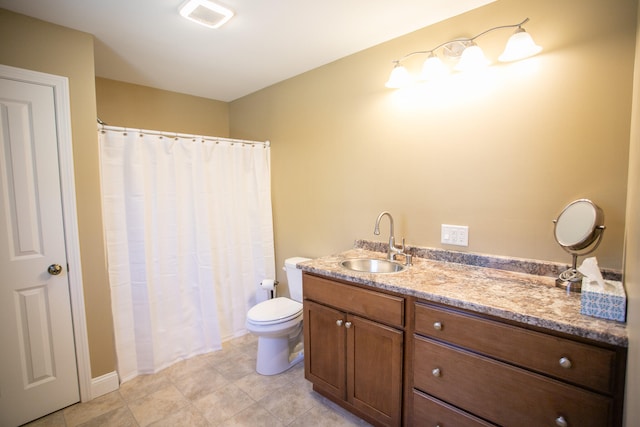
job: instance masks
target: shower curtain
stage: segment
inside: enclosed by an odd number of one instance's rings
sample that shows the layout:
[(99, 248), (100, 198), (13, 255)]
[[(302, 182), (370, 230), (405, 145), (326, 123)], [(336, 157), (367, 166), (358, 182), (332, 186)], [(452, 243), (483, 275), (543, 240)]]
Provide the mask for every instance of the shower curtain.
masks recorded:
[(265, 292), (257, 292), (262, 278), (275, 278), (275, 268), (270, 183), (270, 144), (188, 135), (167, 135), (160, 132), (122, 129), (104, 126), (98, 129), (100, 149), (103, 215), (119, 377), (123, 382), (142, 374), (156, 372), (182, 359), (221, 348), (222, 341), (245, 333), (245, 318), (249, 308), (266, 297)]

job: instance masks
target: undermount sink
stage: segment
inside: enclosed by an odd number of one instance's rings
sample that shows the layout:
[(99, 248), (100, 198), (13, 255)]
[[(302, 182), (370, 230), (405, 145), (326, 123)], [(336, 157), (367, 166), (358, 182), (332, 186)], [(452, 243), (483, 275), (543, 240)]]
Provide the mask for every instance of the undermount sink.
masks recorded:
[(396, 262), (387, 260), (363, 258), (361, 259), (349, 259), (340, 263), (345, 268), (353, 271), (373, 273), (396, 273), (405, 270), (405, 266)]

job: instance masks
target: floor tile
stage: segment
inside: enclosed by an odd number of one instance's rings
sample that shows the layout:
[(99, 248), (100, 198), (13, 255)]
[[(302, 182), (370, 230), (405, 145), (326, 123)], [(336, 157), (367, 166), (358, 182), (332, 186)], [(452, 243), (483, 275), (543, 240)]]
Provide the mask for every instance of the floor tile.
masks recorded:
[(264, 376), (254, 372), (253, 373), (246, 375), (233, 383), (246, 393), (253, 399), (257, 401), (281, 388), (285, 386), (291, 387), (291, 381), (286, 377), (282, 375)]
[(130, 403), (129, 407), (135, 418), (140, 426), (146, 426), (171, 414), (188, 405), (188, 401), (174, 385), (168, 385), (151, 394)]
[(138, 424), (128, 407), (124, 406), (106, 413), (79, 425), (79, 427), (137, 427)]
[(215, 425), (219, 424), (229, 419), (249, 407), (257, 405), (255, 401), (248, 395), (235, 385), (230, 384), (194, 402), (194, 404), (209, 422)]
[(301, 393), (289, 384), (269, 394), (260, 400), (259, 404), (263, 407), (279, 420), (286, 425), (290, 423), (313, 408), (316, 402), (308, 393)]
[(24, 427), (66, 427), (66, 424), (63, 412), (63, 410), (58, 411), (43, 417), (38, 419), (30, 423), (24, 425)]
[(201, 413), (193, 405), (189, 405), (168, 416), (149, 425), (151, 427), (174, 427), (178, 426), (183, 427), (209, 427), (210, 425)]
[(222, 427), (284, 427), (285, 425), (275, 418), (266, 410), (260, 407), (252, 406), (237, 414), (233, 417), (219, 425)]
[(230, 381), (221, 374), (212, 368), (208, 367), (199, 372), (196, 372), (190, 375), (181, 377), (173, 382), (177, 389), (189, 400), (196, 400), (221, 388), (227, 385)]
[(257, 348), (257, 337), (248, 334), (224, 343), (222, 350), (181, 361), (156, 374), (139, 376), (121, 385), (120, 389), (88, 402), (76, 404), (30, 423), (24, 427), (147, 427), (262, 427), (361, 427), (370, 425), (313, 391), (311, 383), (304, 379), (304, 363), (300, 363), (281, 374), (270, 376), (262, 376), (255, 371)]
[(80, 403), (67, 408), (63, 410), (65, 421), (67, 427), (74, 427), (113, 410), (122, 407), (126, 405), (119, 392), (115, 391), (99, 397), (88, 402)]
[(226, 361), (215, 364), (212, 366), (226, 378), (232, 381), (239, 379), (247, 375), (254, 373), (256, 368), (256, 357), (239, 351), (234, 357)]
[(308, 427), (312, 426), (317, 427), (362, 427), (371, 425), (357, 417), (345, 411), (331, 403), (326, 405), (315, 406), (310, 410), (293, 421), (288, 427)]
[(141, 375), (133, 379), (122, 384), (119, 390), (121, 397), (127, 402), (131, 402), (148, 395), (170, 384), (170, 381), (164, 373), (157, 373), (159, 374), (147, 375)]
[(186, 360), (180, 361), (161, 372), (168, 377), (172, 382), (182, 377), (197, 375), (204, 370), (210, 368), (210, 362), (207, 355), (198, 355)]

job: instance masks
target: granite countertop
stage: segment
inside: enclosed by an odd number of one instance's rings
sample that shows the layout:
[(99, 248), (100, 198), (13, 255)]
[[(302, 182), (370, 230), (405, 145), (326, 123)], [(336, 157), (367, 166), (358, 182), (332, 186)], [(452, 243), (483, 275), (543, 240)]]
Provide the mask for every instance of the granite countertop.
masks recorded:
[(365, 248), (357, 247), (341, 253), (299, 263), (297, 267), (306, 272), (348, 281), (384, 290), (390, 291), (518, 322), (614, 345), (628, 347), (626, 324), (587, 316), (580, 314), (580, 294), (568, 292), (555, 286), (555, 277), (532, 274), (466, 264), (414, 257), (412, 266), (402, 272), (389, 274), (355, 272), (342, 267), (339, 263), (348, 258), (370, 258), (385, 259), (386, 253)]

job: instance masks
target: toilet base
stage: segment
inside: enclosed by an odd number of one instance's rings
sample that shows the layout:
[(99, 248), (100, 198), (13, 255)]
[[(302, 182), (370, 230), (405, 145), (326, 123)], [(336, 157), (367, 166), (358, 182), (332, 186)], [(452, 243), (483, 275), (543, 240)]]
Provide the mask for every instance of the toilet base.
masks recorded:
[(256, 370), (259, 374), (268, 376), (278, 374), (284, 372), (303, 360), (304, 356), (303, 346), (299, 339), (291, 340), (287, 337), (268, 337), (260, 336), (258, 339), (258, 350), (256, 366)]

